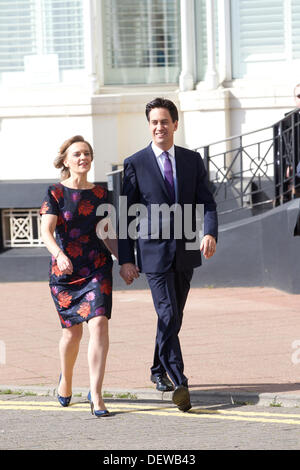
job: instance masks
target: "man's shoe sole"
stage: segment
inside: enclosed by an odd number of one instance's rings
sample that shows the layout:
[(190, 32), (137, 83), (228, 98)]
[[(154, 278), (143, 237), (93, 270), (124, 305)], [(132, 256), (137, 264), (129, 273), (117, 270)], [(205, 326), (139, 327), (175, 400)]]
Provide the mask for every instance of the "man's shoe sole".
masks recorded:
[(179, 410), (185, 412), (191, 409), (190, 397), (189, 392), (187, 388), (183, 386), (178, 386), (173, 393), (172, 400), (174, 404), (178, 406)]

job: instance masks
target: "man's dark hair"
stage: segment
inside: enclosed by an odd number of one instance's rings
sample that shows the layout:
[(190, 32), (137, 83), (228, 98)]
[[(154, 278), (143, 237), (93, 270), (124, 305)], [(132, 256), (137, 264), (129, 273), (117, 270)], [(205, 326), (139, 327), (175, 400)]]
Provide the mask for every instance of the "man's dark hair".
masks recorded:
[(167, 99), (163, 98), (156, 98), (150, 102), (146, 105), (146, 111), (145, 109), (147, 119), (149, 122), (149, 115), (152, 109), (157, 108), (164, 108), (168, 110), (170, 114), (173, 123), (174, 122), (179, 120), (177, 107), (176, 106), (173, 102)]

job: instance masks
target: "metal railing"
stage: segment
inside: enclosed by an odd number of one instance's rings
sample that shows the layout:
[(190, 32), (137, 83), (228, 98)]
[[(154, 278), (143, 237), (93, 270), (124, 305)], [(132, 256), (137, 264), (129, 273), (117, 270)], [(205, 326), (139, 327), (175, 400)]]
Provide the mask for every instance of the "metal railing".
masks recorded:
[(300, 124), (299, 109), (293, 111), (272, 126), (266, 127), (255, 131), (232, 137), (195, 149), (202, 155), (214, 195), (218, 204), (218, 211), (220, 215), (228, 214), (247, 209), (250, 216), (270, 209), (291, 199), (299, 196), (300, 180), (296, 175), (296, 169), (299, 159), (300, 141)]
[(37, 247), (44, 246), (41, 236), (41, 220), (39, 212), (39, 209), (5, 209), (1, 211), (2, 227), (2, 236), (4, 248), (27, 247)]

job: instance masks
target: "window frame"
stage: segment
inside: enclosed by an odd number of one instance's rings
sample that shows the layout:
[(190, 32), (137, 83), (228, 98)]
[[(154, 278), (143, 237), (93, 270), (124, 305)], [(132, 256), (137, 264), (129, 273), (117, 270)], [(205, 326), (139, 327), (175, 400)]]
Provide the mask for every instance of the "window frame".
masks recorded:
[[(179, 62), (176, 67), (141, 67), (131, 68), (128, 75), (131, 78), (135, 77), (143, 68), (146, 80), (141, 79), (137, 81), (130, 79), (122, 82), (119, 77), (122, 71), (128, 73), (128, 68), (111, 69), (105, 70), (105, 56), (106, 52), (105, 47), (105, 43), (102, 32), (99, 35), (99, 31), (105, 23), (105, 6), (106, 0), (101, 0), (100, 5), (98, 5), (97, 16), (99, 20), (97, 27), (98, 32), (97, 36), (97, 40), (99, 47), (98, 53), (99, 57), (98, 73), (98, 77), (100, 77), (100, 86), (107, 88), (129, 88), (137, 86), (140, 87), (154, 87), (158, 85), (167, 86), (178, 86), (179, 78), (181, 70), (181, 58), (180, 11), (180, 0), (175, 0), (177, 3), (177, 8), (178, 36), (177, 38), (179, 50), (178, 54)], [(164, 77), (167, 73), (169, 76), (176, 71), (177, 77), (175, 81)], [(112, 80), (108, 81), (106, 77), (108, 73), (115, 75)], [(102, 29), (104, 34), (105, 28)]]

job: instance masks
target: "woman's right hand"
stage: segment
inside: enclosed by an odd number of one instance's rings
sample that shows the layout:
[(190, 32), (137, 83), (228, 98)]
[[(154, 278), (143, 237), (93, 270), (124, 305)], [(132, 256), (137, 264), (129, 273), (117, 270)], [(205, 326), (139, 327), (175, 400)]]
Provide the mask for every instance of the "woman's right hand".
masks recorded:
[(61, 251), (60, 251), (56, 259), (59, 270), (64, 274), (69, 274), (69, 275), (73, 273), (73, 266), (71, 260)]

